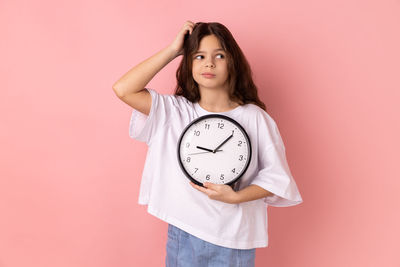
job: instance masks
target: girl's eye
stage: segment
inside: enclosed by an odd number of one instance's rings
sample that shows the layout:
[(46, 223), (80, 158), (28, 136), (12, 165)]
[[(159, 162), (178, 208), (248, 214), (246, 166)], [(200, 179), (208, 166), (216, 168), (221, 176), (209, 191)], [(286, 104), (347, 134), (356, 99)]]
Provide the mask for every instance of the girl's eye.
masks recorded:
[[(202, 55), (201, 55), (199, 55), (194, 58), (203, 57)], [(222, 54), (218, 54), (216, 55), (221, 55), (222, 57), (223, 59), (224, 57), (224, 55)]]

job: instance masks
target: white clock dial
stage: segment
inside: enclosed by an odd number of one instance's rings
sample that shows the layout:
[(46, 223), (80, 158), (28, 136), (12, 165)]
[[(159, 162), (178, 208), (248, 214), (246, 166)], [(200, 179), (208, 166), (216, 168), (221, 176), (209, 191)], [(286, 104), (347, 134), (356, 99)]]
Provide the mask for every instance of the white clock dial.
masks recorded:
[(243, 128), (234, 120), (226, 116), (219, 114), (211, 114), (199, 118), (188, 125), (182, 134), (178, 146), (178, 158), (182, 169), (188, 178), (195, 182), (200, 183), (209, 182), (219, 184), (231, 184), (241, 177), (247, 168), (251, 157), (251, 145), (247, 134)]

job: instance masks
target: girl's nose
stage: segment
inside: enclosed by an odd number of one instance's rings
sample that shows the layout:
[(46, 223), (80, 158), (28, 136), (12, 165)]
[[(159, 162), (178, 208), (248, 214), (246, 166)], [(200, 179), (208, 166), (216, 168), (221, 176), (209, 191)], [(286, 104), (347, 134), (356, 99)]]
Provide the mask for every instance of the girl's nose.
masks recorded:
[(212, 56), (211, 57), (209, 56), (205, 56), (204, 58), (205, 66), (208, 67), (215, 67), (214, 60)]
[(213, 62), (212, 61), (208, 61), (206, 64), (206, 67), (214, 67), (215, 66)]

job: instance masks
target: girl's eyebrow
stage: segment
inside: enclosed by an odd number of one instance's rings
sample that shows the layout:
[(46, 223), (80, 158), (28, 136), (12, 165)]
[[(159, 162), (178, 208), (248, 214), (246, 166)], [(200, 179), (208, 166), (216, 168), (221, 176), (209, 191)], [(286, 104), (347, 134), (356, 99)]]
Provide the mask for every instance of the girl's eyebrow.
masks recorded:
[[(220, 48), (219, 49), (215, 49), (214, 52), (217, 51), (226, 51), (224, 49)], [(203, 51), (198, 51), (195, 53), (206, 53)]]

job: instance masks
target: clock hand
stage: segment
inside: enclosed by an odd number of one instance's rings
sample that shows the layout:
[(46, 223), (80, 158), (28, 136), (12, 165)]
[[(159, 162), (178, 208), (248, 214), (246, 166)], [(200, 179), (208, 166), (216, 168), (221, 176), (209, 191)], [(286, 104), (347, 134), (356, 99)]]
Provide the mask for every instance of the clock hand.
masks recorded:
[(213, 152), (213, 150), (199, 146), (197, 146), (195, 147), (201, 149), (211, 152)]
[(215, 153), (216, 152), (218, 148), (219, 148), (224, 144), (231, 138), (233, 137), (233, 133), (225, 140), (216, 148), (211, 152)]
[[(207, 153), (211, 153), (212, 151), (208, 152), (203, 152), (191, 153), (187, 155), (190, 155), (202, 154)], [(217, 150), (217, 152), (222, 151), (224, 150)]]

